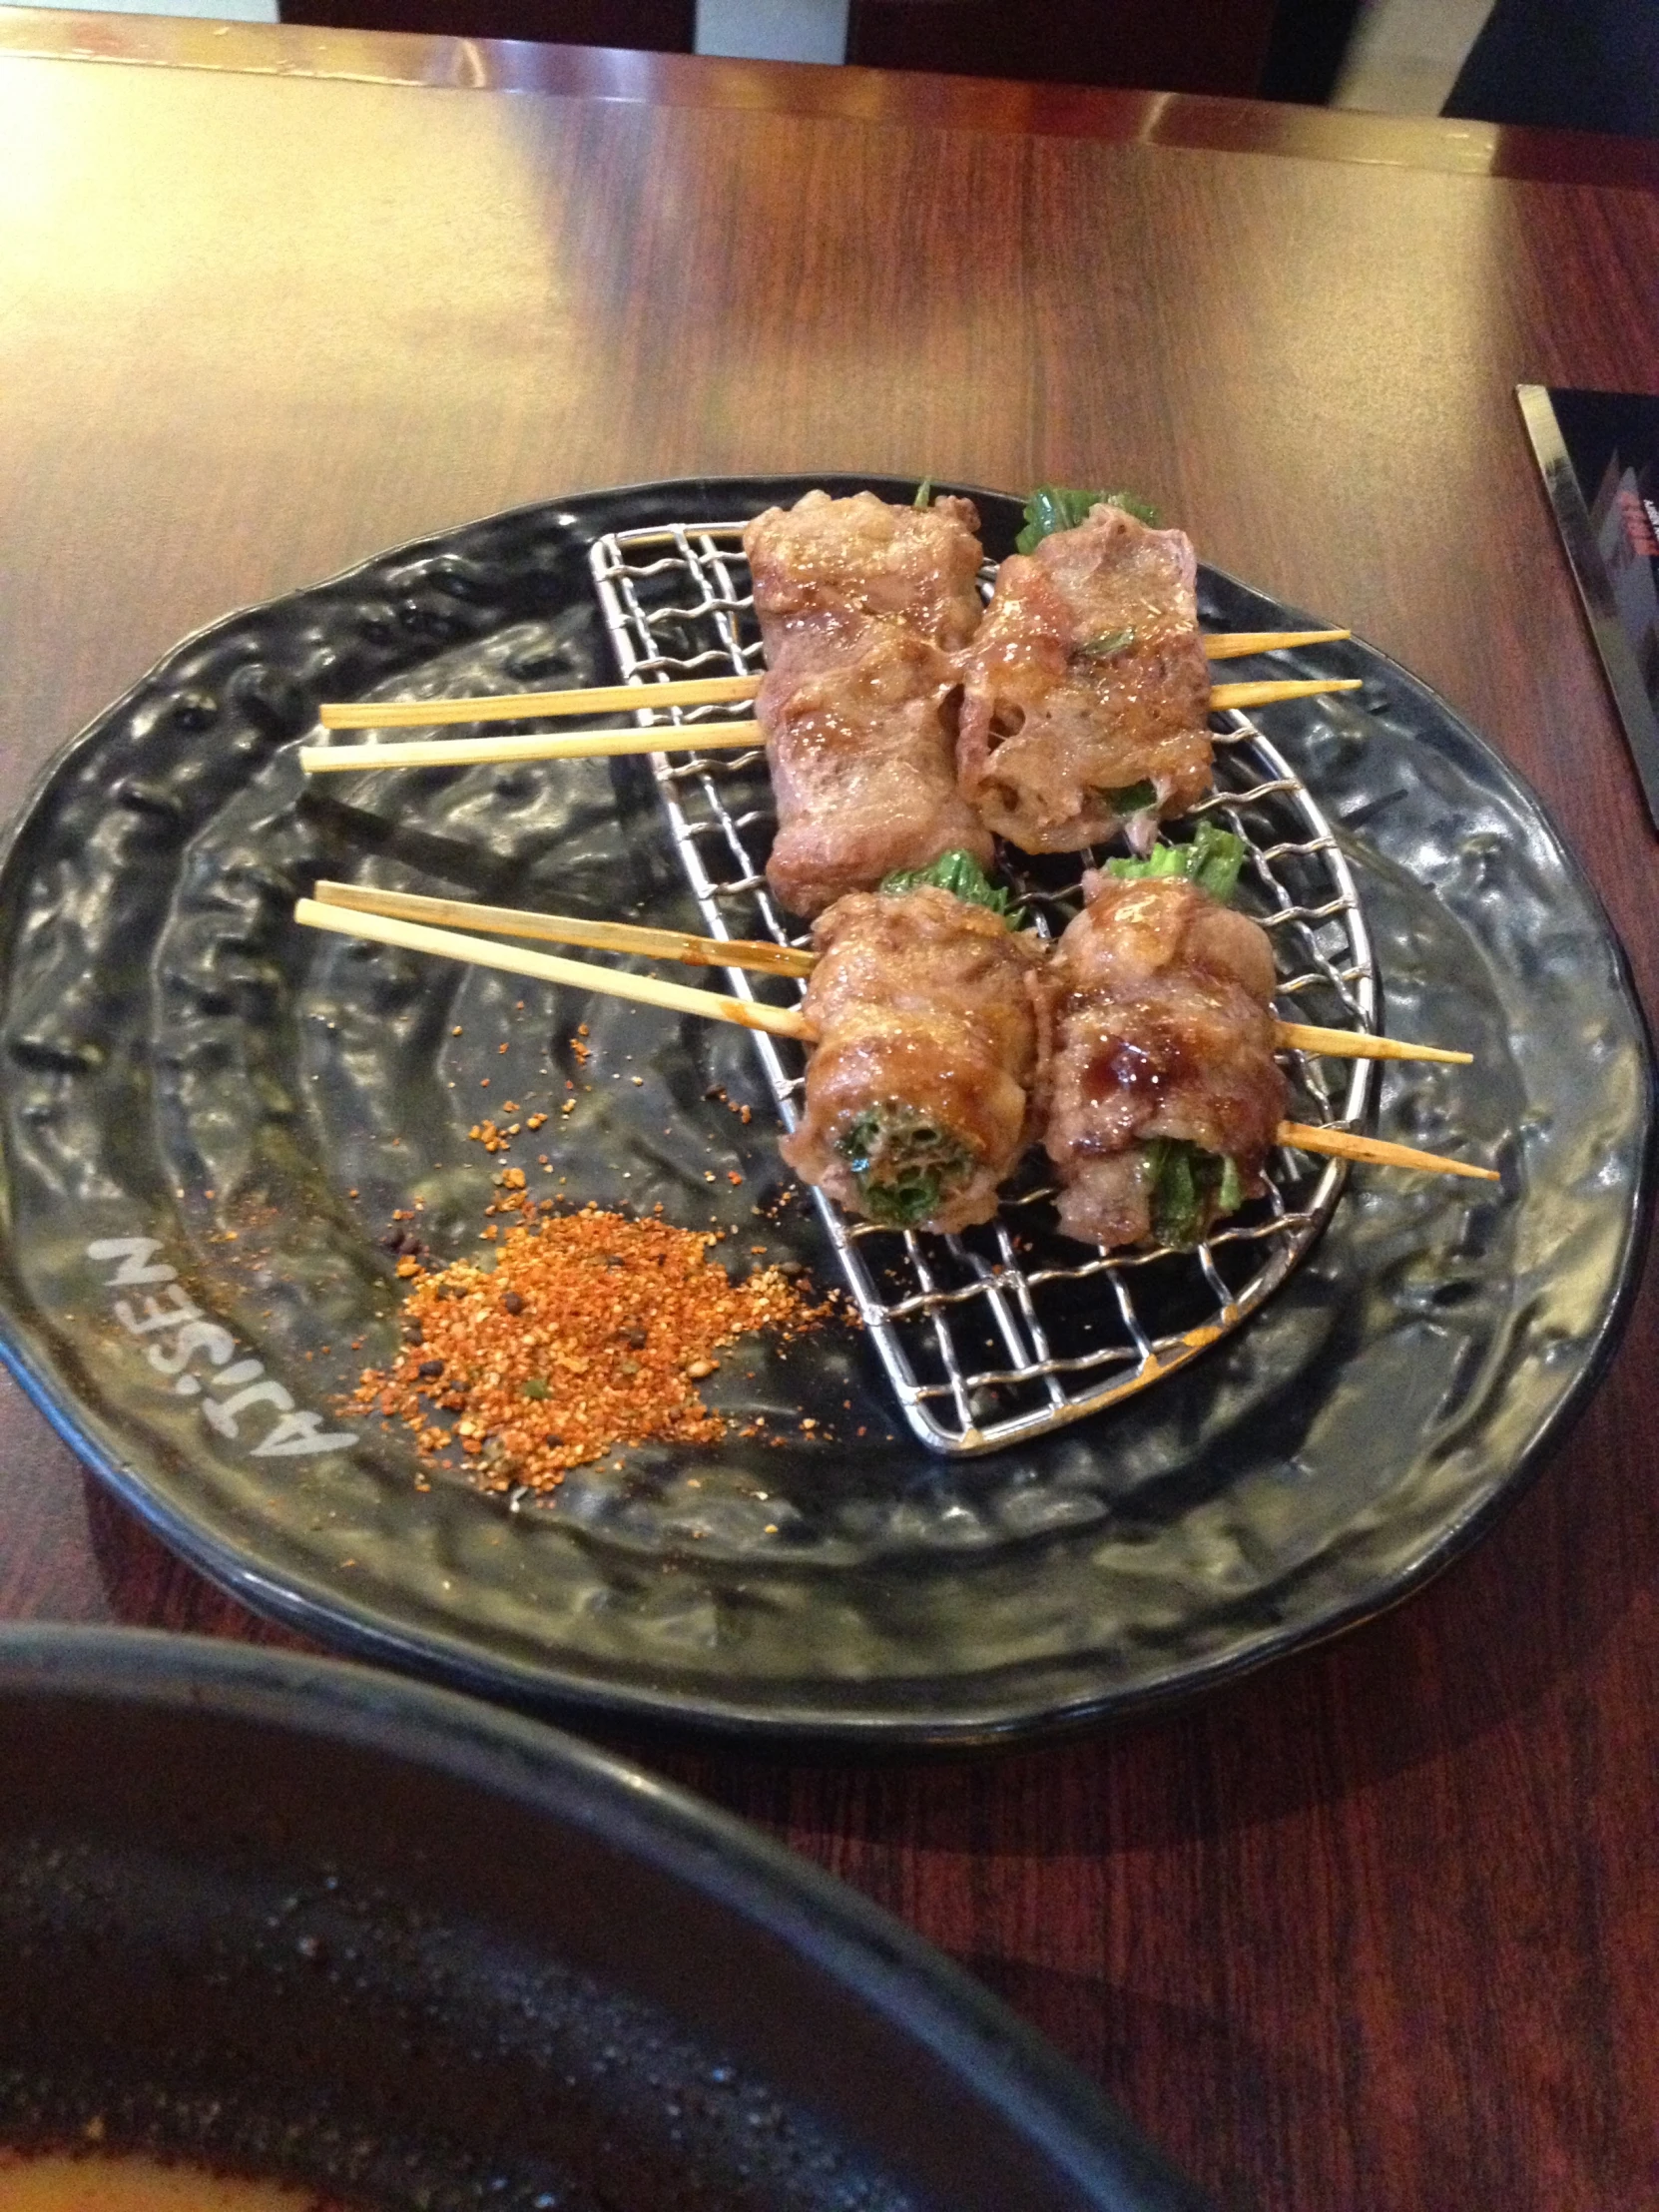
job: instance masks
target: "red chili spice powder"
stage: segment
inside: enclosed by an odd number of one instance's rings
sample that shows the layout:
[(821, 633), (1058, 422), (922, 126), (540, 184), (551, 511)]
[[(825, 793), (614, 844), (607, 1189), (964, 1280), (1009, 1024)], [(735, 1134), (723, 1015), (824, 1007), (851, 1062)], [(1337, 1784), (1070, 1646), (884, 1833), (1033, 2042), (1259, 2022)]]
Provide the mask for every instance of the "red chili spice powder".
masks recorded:
[(726, 1434), (726, 1420), (703, 1402), (696, 1384), (718, 1371), (716, 1353), (745, 1334), (765, 1330), (793, 1338), (830, 1315), (830, 1305), (813, 1306), (793, 1277), (767, 1266), (735, 1282), (709, 1254), (716, 1237), (652, 1219), (633, 1220), (590, 1207), (571, 1215), (541, 1215), (523, 1198), (520, 1224), (505, 1231), (487, 1271), (463, 1260), (431, 1273), (414, 1265), (402, 1318), (407, 1343), (393, 1368), (362, 1372), (353, 1403), (407, 1423), (427, 1456), (458, 1445), (486, 1489), (554, 1489), (567, 1471), (619, 1445), (654, 1440), (710, 1443)]

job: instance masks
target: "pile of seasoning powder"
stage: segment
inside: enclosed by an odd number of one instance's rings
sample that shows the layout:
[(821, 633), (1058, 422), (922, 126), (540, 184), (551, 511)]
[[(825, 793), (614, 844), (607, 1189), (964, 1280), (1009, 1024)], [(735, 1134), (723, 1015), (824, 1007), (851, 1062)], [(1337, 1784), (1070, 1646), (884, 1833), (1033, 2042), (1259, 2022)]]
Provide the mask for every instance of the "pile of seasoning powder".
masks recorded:
[(554, 1490), (567, 1471), (618, 1446), (655, 1440), (707, 1444), (725, 1435), (727, 1422), (701, 1399), (697, 1385), (718, 1371), (717, 1353), (748, 1333), (766, 1331), (788, 1339), (825, 1320), (832, 1309), (810, 1303), (798, 1265), (761, 1266), (737, 1281), (710, 1255), (717, 1235), (588, 1208), (572, 1214), (549, 1213), (525, 1199), (519, 1221), (497, 1244), (488, 1272), (462, 1260), (433, 1272), (406, 1258), (397, 1265), (410, 1290), (401, 1316), (405, 1345), (393, 1367), (363, 1372), (353, 1397), (354, 1406), (406, 1422), (426, 1456), (458, 1446), (487, 1490)]

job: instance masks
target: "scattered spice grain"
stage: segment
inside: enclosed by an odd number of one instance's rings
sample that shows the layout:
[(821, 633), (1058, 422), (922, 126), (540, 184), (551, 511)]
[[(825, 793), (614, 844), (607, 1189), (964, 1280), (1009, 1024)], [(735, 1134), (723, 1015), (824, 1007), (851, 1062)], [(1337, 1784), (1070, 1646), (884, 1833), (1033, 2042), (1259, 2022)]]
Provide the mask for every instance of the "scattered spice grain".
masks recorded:
[(457, 1446), (485, 1489), (553, 1491), (569, 1468), (598, 1459), (621, 1445), (653, 1440), (711, 1443), (726, 1434), (726, 1420), (702, 1400), (695, 1384), (718, 1372), (717, 1352), (743, 1335), (765, 1331), (788, 1340), (830, 1316), (779, 1270), (766, 1267), (734, 1282), (711, 1256), (717, 1235), (681, 1229), (653, 1216), (635, 1220), (589, 1207), (550, 1218), (527, 1196), (518, 1202), (523, 1224), (504, 1231), (491, 1270), (461, 1260), (434, 1272), (416, 1266), (404, 1315), (406, 1343), (390, 1369), (363, 1371), (352, 1401), (408, 1426), (424, 1459)]

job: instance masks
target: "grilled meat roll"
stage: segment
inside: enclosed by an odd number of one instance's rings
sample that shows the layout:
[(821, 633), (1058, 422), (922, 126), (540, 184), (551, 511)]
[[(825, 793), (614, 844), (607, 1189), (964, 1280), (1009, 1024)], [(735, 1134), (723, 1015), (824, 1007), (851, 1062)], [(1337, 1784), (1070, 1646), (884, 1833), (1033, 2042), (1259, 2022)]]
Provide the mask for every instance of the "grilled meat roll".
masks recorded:
[(994, 1215), (997, 1189), (1028, 1141), (1042, 1008), (1040, 943), (984, 907), (928, 885), (901, 893), (849, 893), (819, 917), (813, 936), (819, 956), (803, 1008), (819, 1033), (807, 1073), (805, 1118), (781, 1148), (787, 1163), (848, 1210), (889, 1226), (954, 1231)]
[(749, 524), (744, 535), (768, 665), (777, 672), (837, 665), (861, 650), (869, 625), (894, 626), (949, 653), (968, 643), (982, 615), (976, 577), (983, 560), (977, 511), (969, 500), (942, 495), (926, 507), (889, 505), (867, 491), (839, 500), (815, 489), (789, 509), (770, 508)]
[(1112, 1248), (1156, 1236), (1174, 1244), (1195, 1242), (1215, 1219), (1262, 1190), (1262, 1170), (1286, 1108), (1287, 1086), (1274, 1055), (1276, 970), (1270, 939), (1257, 922), (1219, 903), (1194, 882), (1172, 877), (1123, 882), (1085, 876), (1087, 904), (1057, 942), (1050, 971), (1052, 1047), (1047, 1076), (1045, 1146), (1061, 1180), (1060, 1225), (1067, 1235)]
[(962, 792), (992, 830), (1028, 852), (1076, 850), (1110, 837), (1128, 823), (1137, 841), (1149, 843), (1157, 821), (1186, 811), (1211, 785), (1212, 743), (1207, 722), (1211, 677), (1197, 625), (1196, 558), (1182, 532), (1154, 530), (1116, 506), (1097, 504), (1078, 528), (1051, 533), (1030, 553), (1003, 562), (991, 604), (966, 655), (956, 763)]
[(983, 863), (991, 858), (993, 841), (957, 789), (951, 743), (958, 670), (940, 649), (899, 629), (876, 629), (865, 649), (851, 662), (794, 677), (769, 675), (760, 700), (780, 825), (768, 866), (768, 881), (782, 904), (801, 915), (817, 914), (851, 889), (870, 889), (892, 870), (922, 867), (949, 849), (965, 849)]
[(770, 671), (756, 700), (775, 788), (779, 827), (767, 872), (773, 892), (790, 911), (815, 915), (847, 891), (872, 888), (890, 870), (923, 866), (952, 848), (989, 860), (993, 840), (957, 788), (954, 756), (958, 653), (979, 619), (977, 514), (969, 501), (945, 497), (924, 508), (890, 506), (866, 492), (844, 500), (812, 491), (792, 509), (769, 509), (744, 533)]

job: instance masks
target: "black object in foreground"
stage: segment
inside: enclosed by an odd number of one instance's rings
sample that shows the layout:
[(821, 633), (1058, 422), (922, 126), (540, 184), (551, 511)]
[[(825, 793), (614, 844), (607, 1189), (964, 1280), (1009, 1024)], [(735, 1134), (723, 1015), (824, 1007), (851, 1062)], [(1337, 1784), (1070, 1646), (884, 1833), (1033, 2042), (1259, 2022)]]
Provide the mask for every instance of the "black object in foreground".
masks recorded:
[(259, 1649), (131, 1631), (10, 1627), (0, 1644), (0, 2142), (100, 2141), (287, 2179), (380, 2212), (1203, 2212), (1203, 2202), (1097, 2092), (997, 2002), (894, 1919), (741, 1823), (608, 1754), (502, 1712), (366, 1670)]
[(1525, 385), (1516, 386), (1519, 403), (1576, 583), (1628, 741), (1653, 824), (1659, 830), (1659, 396)]

